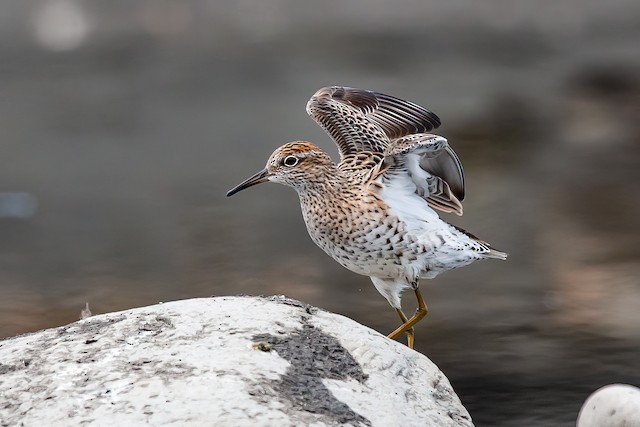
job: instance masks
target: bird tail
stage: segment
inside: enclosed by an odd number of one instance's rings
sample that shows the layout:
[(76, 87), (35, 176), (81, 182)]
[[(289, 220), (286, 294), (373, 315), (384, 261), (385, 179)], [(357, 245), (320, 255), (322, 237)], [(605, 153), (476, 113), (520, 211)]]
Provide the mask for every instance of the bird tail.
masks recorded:
[(491, 258), (495, 259), (506, 260), (509, 255), (505, 252), (492, 248), (490, 244), (467, 231), (457, 226), (452, 225), (455, 229), (464, 234), (468, 237), (481, 245), (487, 252), (483, 252), (483, 255), (487, 258)]
[(508, 256), (508, 253), (494, 249), (495, 248), (490, 248), (488, 254), (486, 254), (488, 258), (500, 259), (501, 260), (506, 260)]

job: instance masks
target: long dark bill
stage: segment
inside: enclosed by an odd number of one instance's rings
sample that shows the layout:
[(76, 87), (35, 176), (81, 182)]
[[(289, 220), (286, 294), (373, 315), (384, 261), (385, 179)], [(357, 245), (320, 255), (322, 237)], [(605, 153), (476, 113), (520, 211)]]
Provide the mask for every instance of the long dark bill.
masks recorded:
[(270, 175), (266, 168), (259, 172), (242, 182), (232, 189), (227, 192), (226, 196), (229, 197), (245, 189), (258, 184), (268, 181)]

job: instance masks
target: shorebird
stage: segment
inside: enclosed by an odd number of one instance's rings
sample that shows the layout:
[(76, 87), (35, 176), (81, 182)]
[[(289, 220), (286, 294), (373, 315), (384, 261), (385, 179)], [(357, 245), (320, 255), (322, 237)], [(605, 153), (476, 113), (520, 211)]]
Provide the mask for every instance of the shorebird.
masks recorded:
[[(307, 103), (306, 111), (329, 135), (339, 148), (340, 162), (336, 165), (330, 157), (314, 144), (304, 141), (289, 142), (276, 149), (268, 159), (266, 167), (229, 191), (226, 196), (231, 196), (246, 188), (269, 181), (293, 187), (298, 193), (304, 220), (311, 239), (338, 263), (356, 273), (370, 277), (375, 287), (396, 311), (403, 323), (387, 336), (394, 339), (406, 333), (409, 348), (414, 346), (414, 325), (427, 314), (427, 307), (418, 287), (419, 279), (431, 279), (445, 271), (464, 266), (481, 259), (506, 259), (507, 254), (492, 248), (488, 243), (463, 230), (440, 219), (436, 210), (462, 215), (465, 186), (461, 162), (444, 137), (428, 133), (442, 124), (438, 116), (417, 104), (372, 91), (337, 86), (319, 89)], [(418, 308), (410, 319), (402, 312), (401, 301), (402, 292), (410, 289), (416, 294)]]

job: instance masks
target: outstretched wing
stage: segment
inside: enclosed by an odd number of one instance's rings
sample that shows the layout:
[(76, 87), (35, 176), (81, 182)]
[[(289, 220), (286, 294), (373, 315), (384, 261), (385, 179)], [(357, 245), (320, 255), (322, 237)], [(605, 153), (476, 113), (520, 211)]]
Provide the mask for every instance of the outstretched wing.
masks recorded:
[(385, 151), (380, 177), (392, 184), (394, 180), (406, 180), (407, 175), (415, 187), (415, 192), (421, 197), (426, 200), (431, 207), (447, 213), (462, 215), (463, 211), (461, 202), (464, 198), (465, 194), (464, 178), (462, 166), (457, 156), (445, 138), (436, 135), (426, 134), (414, 134), (394, 140)]
[(306, 108), (308, 113), (331, 137), (339, 147), (341, 159), (360, 152), (384, 153), (392, 140), (408, 135), (430, 131), (440, 126), (440, 120), (435, 114), (413, 103), (390, 96), (366, 90), (336, 86), (322, 88), (316, 92), (309, 101)]

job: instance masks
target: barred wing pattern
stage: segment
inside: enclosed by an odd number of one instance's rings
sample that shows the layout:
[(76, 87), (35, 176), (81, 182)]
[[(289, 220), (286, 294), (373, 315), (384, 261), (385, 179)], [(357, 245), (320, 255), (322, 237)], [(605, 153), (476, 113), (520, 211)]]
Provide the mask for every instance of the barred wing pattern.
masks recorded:
[(321, 89), (314, 94), (307, 104), (307, 112), (331, 137), (339, 147), (341, 158), (363, 151), (383, 153), (392, 140), (406, 135), (431, 131), (440, 125), (440, 120), (435, 114), (413, 103), (387, 95), (365, 90), (336, 86), (332, 86)]
[(417, 104), (387, 95), (366, 90), (337, 86), (330, 86), (318, 90), (307, 103), (306, 111), (331, 137), (339, 148), (343, 169), (352, 169), (357, 165), (384, 157), (381, 172), (391, 174), (408, 173), (416, 187), (416, 193), (426, 200), (431, 207), (449, 213), (462, 214), (462, 202), (465, 194), (463, 168), (457, 156), (444, 138), (425, 133), (439, 127), (441, 123), (437, 115)]

